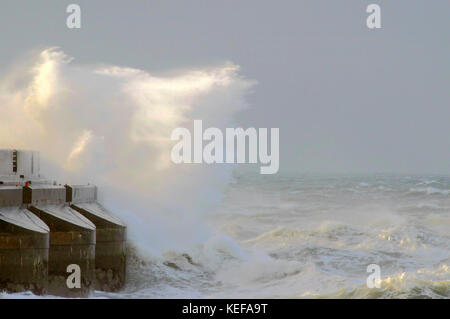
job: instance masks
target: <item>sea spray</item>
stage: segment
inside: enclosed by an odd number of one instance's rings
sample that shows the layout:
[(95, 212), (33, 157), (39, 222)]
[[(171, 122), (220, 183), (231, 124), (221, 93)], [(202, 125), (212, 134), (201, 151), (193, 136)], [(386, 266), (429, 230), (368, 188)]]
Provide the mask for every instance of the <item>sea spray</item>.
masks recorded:
[(185, 125), (200, 117), (212, 125), (221, 127), (231, 122), (235, 114), (246, 107), (245, 96), (254, 83), (240, 77), (238, 66), (228, 62), (217, 67), (171, 72), (170, 76), (158, 76), (142, 70), (112, 65), (82, 65), (58, 48), (48, 48), (12, 69), (10, 73), (0, 78), (0, 146), (5, 147), (37, 149), (44, 155), (42, 171), (45, 176), (56, 176), (61, 180), (74, 183), (88, 181), (97, 185), (101, 191), (99, 197), (106, 205), (128, 223), (130, 239), (143, 250), (151, 254), (160, 253), (169, 249), (182, 250), (194, 244), (203, 242), (210, 236), (209, 231), (203, 224), (201, 215), (206, 213), (221, 199), (223, 190), (230, 178), (231, 166), (211, 167), (177, 166), (170, 162), (170, 150), (173, 144), (169, 136), (173, 128)]

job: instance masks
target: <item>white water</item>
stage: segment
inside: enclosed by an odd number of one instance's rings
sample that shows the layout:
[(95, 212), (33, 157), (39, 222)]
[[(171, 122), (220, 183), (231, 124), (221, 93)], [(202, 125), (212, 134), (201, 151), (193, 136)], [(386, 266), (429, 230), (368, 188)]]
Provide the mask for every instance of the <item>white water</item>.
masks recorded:
[[(238, 75), (238, 68), (232, 64), (201, 70), (188, 70), (156, 76), (144, 71), (114, 66), (81, 66), (59, 50), (45, 50), (38, 55), (19, 63), (0, 82), (0, 147), (40, 149), (44, 162), (43, 171), (50, 178), (55, 176), (62, 182), (95, 182), (100, 188), (101, 201), (128, 223), (130, 244), (127, 287), (119, 294), (96, 292), (92, 297), (107, 298), (196, 297), (395, 297), (402, 298), (423, 297), (450, 298), (450, 179), (444, 176), (333, 176), (283, 175), (268, 176), (237, 174), (233, 180), (229, 166), (174, 165), (170, 163), (170, 132), (176, 126), (187, 126), (196, 118), (202, 118), (207, 126), (221, 127), (230, 123), (237, 112), (245, 107), (244, 97), (253, 84)], [(373, 263), (380, 264), (383, 282), (381, 289), (366, 289), (366, 266)], [(1, 297), (34, 297), (26, 293)]]
[[(342, 298), (450, 298), (450, 198), (445, 191), (450, 189), (450, 176), (328, 176), (296, 175), (269, 177), (248, 174), (238, 175), (234, 183), (230, 184), (223, 201), (206, 219), (215, 233), (204, 242), (181, 251), (166, 251), (163, 256), (147, 259), (135, 255), (130, 261), (129, 283), (125, 291), (119, 294), (95, 293), (99, 297), (187, 297), (302, 298), (333, 297)], [(373, 263), (381, 266), (381, 289), (370, 289), (366, 287), (367, 266)], [(442, 192), (415, 191), (414, 188), (434, 180), (433, 185)]]
[(177, 127), (191, 127), (194, 119), (201, 118), (206, 126), (223, 127), (232, 121), (235, 114), (247, 106), (244, 98), (254, 83), (240, 77), (238, 67), (228, 61), (219, 66), (189, 70), (171, 70), (165, 74), (154, 74), (141, 70), (111, 65), (81, 65), (59, 49), (51, 48), (40, 52), (30, 54), (14, 64), (8, 73), (0, 77), (0, 147), (9, 148), (38, 149), (41, 153), (41, 171), (47, 177), (62, 183), (94, 183), (99, 187), (101, 200), (128, 223), (130, 239), (137, 243), (142, 254), (157, 255), (171, 248), (182, 249), (210, 237), (209, 230), (204, 224), (202, 216), (218, 203), (231, 176), (229, 166), (174, 165), (170, 160), (170, 153), (173, 142), (170, 138), (172, 130)]

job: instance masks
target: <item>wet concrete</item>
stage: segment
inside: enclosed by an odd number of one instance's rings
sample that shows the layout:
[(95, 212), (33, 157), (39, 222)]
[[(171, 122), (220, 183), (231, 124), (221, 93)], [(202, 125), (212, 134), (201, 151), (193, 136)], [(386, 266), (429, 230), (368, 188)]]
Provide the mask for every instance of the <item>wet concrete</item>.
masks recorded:
[(17, 207), (0, 207), (0, 290), (5, 290), (9, 292), (17, 292), (29, 290), (36, 294), (46, 294), (48, 290), (49, 235), (49, 228), (40, 220), (30, 212), (23, 208)]
[(106, 291), (117, 291), (121, 289), (125, 283), (126, 277), (126, 227), (120, 220), (110, 214), (106, 209), (96, 202), (91, 203), (77, 203), (70, 206), (95, 224), (96, 228), (96, 274), (96, 278), (95, 285), (96, 289)]
[[(48, 293), (56, 295), (70, 297), (88, 297), (94, 288), (95, 268), (95, 256), (96, 234), (95, 226), (88, 220), (69, 207), (64, 205), (43, 205), (41, 206), (30, 206), (29, 210), (44, 221), (50, 229), (48, 279)], [(69, 288), (66, 283), (68, 276), (67, 267), (72, 264), (79, 265), (81, 272), (81, 288)]]

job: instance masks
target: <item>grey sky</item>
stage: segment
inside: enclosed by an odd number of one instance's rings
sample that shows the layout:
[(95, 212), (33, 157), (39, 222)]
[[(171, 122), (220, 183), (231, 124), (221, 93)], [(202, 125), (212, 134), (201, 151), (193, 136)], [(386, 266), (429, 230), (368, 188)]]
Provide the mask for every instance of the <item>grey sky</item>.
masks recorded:
[[(4, 73), (17, 57), (33, 50), (56, 45), (80, 63), (105, 63), (139, 68), (158, 73), (180, 68), (214, 65), (229, 60), (241, 66), (241, 73), (247, 78), (257, 80), (259, 84), (248, 98), (251, 108), (241, 113), (237, 120), (242, 126), (280, 127), (280, 170), (295, 170), (302, 171), (444, 173), (450, 174), (450, 21), (450, 2), (445, 0), (346, 1), (322, 0), (298, 1), (223, 1), (10, 1), (0, 0), (0, 72)], [(369, 30), (366, 26), (366, 6), (370, 3), (380, 3), (382, 11), (382, 30)], [(80, 4), (82, 11), (82, 29), (67, 30), (65, 9), (70, 2)]]

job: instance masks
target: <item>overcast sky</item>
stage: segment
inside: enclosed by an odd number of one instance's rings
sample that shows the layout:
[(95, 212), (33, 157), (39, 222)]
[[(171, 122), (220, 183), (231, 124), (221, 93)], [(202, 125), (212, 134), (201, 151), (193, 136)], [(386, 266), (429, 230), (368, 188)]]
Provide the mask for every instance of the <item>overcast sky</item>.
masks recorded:
[[(57, 46), (83, 64), (104, 63), (138, 68), (153, 73), (163, 73), (173, 69), (212, 66), (228, 61), (240, 65), (242, 76), (259, 82), (247, 99), (251, 107), (238, 115), (237, 122), (244, 127), (280, 127), (280, 170), (291, 170), (321, 172), (351, 172), (450, 173), (450, 2), (446, 0), (345, 1), (323, 0), (264, 1), (260, 0), (176, 1), (11, 1), (0, 0), (0, 73), (6, 72), (16, 59), (30, 51)], [(66, 6), (71, 3), (80, 4), (82, 11), (82, 29), (72, 31), (66, 27)], [(370, 30), (366, 27), (366, 8), (369, 3), (380, 3), (382, 11), (382, 29)]]

